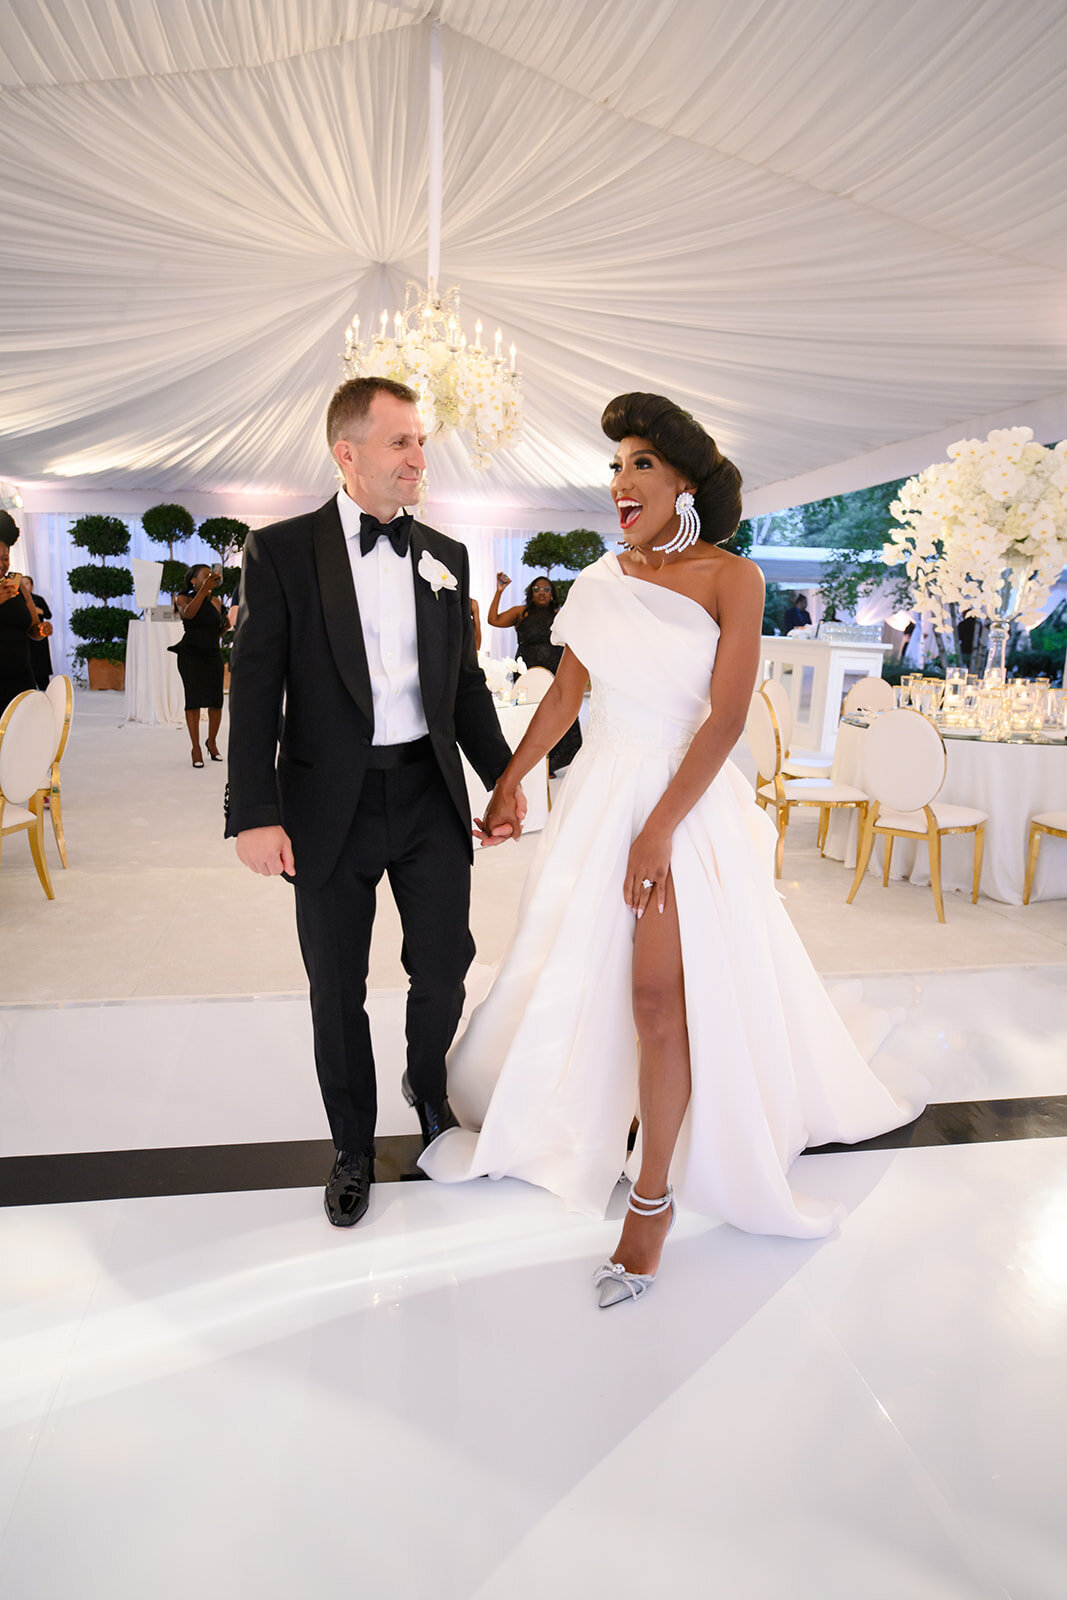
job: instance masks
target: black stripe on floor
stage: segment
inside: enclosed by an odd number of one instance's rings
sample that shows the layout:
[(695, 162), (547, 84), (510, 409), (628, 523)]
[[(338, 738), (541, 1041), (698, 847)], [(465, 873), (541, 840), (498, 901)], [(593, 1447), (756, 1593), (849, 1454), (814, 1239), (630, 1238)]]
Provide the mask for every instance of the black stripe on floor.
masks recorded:
[[(317, 1187), (324, 1184), (332, 1164), (334, 1150), (328, 1139), (247, 1144), (26, 1156), (0, 1158), (0, 1206), (51, 1204), (171, 1195)], [(1067, 1136), (1067, 1097), (1061, 1096), (932, 1104), (913, 1122), (858, 1145), (823, 1145), (804, 1154), (878, 1150)], [(378, 1138), (375, 1171), (377, 1182), (413, 1181), (425, 1178), (416, 1165), (421, 1146), (418, 1134)]]

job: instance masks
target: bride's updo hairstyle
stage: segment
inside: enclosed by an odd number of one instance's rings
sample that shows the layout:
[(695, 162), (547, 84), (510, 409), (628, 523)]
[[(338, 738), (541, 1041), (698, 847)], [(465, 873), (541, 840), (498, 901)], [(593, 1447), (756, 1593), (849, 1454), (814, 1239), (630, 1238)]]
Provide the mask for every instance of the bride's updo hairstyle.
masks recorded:
[(700, 518), (700, 539), (716, 545), (730, 540), (740, 523), (742, 477), (736, 466), (720, 452), (714, 440), (692, 415), (664, 396), (635, 392), (615, 397), (602, 415), (602, 430), (615, 444), (628, 437), (646, 438), (670, 465), (694, 484), (694, 506)]

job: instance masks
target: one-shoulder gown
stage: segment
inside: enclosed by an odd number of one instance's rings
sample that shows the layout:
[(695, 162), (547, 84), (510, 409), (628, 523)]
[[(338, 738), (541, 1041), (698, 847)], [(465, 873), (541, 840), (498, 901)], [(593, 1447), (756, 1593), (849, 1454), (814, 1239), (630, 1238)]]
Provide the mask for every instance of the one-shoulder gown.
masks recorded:
[[(462, 1126), (445, 1133), (426, 1150), (420, 1164), (438, 1181), (511, 1176), (545, 1187), (579, 1211), (602, 1216), (627, 1159), (627, 1139), (637, 1105), (638, 1051), (631, 1001), (634, 920), (621, 895), (628, 851), (710, 710), (710, 681), (720, 629), (705, 610), (684, 595), (626, 575), (612, 553), (581, 572), (556, 620), (554, 639), (569, 646), (591, 674), (588, 730), (544, 831), (524, 889), (513, 942), (488, 995), (449, 1054), (447, 1093)], [(913, 1119), (922, 1104), (897, 1100), (867, 1065), (810, 961), (777, 893), (773, 875), (774, 829), (738, 768), (728, 761), (673, 834), (671, 867), (678, 910), (693, 1091), (670, 1174), (680, 1204), (753, 1232), (817, 1238), (834, 1228), (839, 1210), (794, 1193), (787, 1174), (797, 1154), (810, 1145), (859, 1142)]]

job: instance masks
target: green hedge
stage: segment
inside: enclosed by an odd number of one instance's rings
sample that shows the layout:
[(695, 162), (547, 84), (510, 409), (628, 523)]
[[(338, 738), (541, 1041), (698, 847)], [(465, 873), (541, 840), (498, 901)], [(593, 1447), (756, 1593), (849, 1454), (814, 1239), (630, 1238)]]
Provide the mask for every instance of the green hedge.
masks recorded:
[(87, 564), (70, 569), (68, 579), (71, 590), (75, 593), (85, 593), (101, 599), (119, 598), (133, 593), (132, 573), (126, 567), (109, 567), (102, 564)]
[(173, 503), (163, 503), (147, 509), (141, 516), (142, 528), (151, 542), (166, 549), (169, 558), (173, 558), (173, 546), (192, 537), (196, 524), (191, 513), (181, 505)]
[(79, 518), (71, 528), (71, 540), (77, 547), (86, 549), (92, 554), (102, 558), (124, 554), (129, 550), (130, 538), (127, 526), (120, 517), (97, 514), (91, 514)]
[(96, 642), (105, 642), (118, 638), (124, 643), (129, 622), (136, 619), (137, 613), (127, 608), (101, 605), (80, 607), (72, 611), (70, 619), (71, 630), (81, 639)]
[(84, 664), (93, 659), (119, 663), (124, 663), (126, 659), (127, 643), (125, 639), (113, 639), (105, 641), (95, 641), (78, 645), (73, 652), (73, 659), (77, 662)]

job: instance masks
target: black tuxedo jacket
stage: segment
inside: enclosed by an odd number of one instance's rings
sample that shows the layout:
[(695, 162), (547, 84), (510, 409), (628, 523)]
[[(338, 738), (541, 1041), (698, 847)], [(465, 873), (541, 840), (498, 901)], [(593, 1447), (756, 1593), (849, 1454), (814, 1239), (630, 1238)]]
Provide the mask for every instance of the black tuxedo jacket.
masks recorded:
[[(317, 510), (249, 534), (245, 545), (237, 630), (231, 659), (229, 766), (225, 835), (281, 823), (293, 842), (297, 884), (316, 889), (330, 876), (351, 825), (366, 771), (373, 730), (373, 705), (369, 673), (348, 552), (335, 498)], [(457, 742), (487, 788), (491, 788), (511, 757), (483, 674), (477, 663), (469, 595), (469, 563), (465, 546), (414, 520), (409, 558), (415, 569), (426, 550), (458, 578), (456, 590), (434, 590), (415, 570), (414, 583), (420, 690), (433, 751), (452, 799), (469, 835), (471, 817)]]

